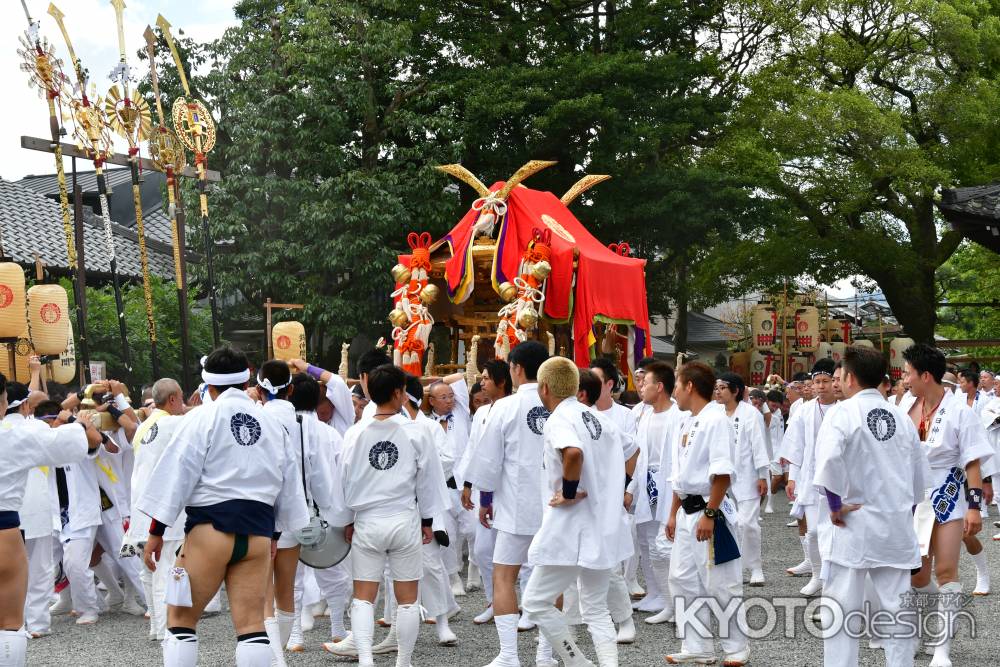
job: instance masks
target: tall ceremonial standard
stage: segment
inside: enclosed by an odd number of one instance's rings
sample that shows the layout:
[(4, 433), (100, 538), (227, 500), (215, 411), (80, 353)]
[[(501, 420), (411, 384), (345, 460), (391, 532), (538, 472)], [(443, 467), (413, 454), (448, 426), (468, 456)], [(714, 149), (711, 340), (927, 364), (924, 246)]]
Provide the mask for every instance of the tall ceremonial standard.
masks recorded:
[(202, 230), (204, 239), (207, 276), (207, 286), (213, 323), (213, 343), (217, 348), (220, 343), (219, 321), (214, 282), (212, 242), (208, 224), (208, 213), (207, 190), (208, 183), (207, 164), (207, 154), (214, 147), (216, 136), (214, 122), (206, 106), (199, 100), (193, 98), (180, 56), (170, 31), (171, 25), (162, 15), (158, 15), (156, 23), (161, 30), (172, 54), (185, 95), (174, 101), (172, 112), (174, 125), (178, 138), (195, 154), (195, 165), (199, 180), (199, 196)]
[(74, 135), (80, 148), (86, 151), (93, 161), (99, 194), (100, 213), (103, 223), (118, 317), (122, 359), (127, 375), (132, 375), (131, 353), (128, 343), (123, 301), (107, 195), (107, 184), (104, 172), (104, 162), (113, 153), (107, 118), (102, 107), (102, 100), (95, 95), (92, 101), (88, 95), (89, 73), (83, 67), (74, 50), (64, 22), (64, 15), (52, 2), (47, 11), (56, 21), (64, 38), (76, 76), (78, 97), (72, 97), (71, 106), (75, 128)]
[(116, 14), (120, 61), (110, 75), (111, 80), (117, 83), (110, 88), (105, 99), (106, 112), (111, 128), (118, 134), (126, 139), (129, 145), (129, 163), (140, 257), (146, 315), (150, 345), (152, 374), (154, 378), (160, 378), (156, 330), (143, 219), (139, 169), (139, 147), (141, 142), (149, 138), (151, 129), (151, 121), (149, 108), (145, 100), (140, 97), (133, 99), (130, 94), (131, 71), (127, 62), (123, 22), (124, 0), (110, 0)]
[(178, 186), (177, 173), (185, 168), (186, 160), (184, 148), (166, 122), (162, 105), (155, 57), (156, 51), (156, 39), (151, 27), (147, 25), (144, 35), (150, 66), (150, 80), (155, 101), (158, 123), (152, 127), (150, 138), (150, 155), (156, 165), (165, 172), (167, 184), (168, 210), (171, 226), (175, 279), (177, 293), (181, 334), (181, 360), (183, 372), (183, 388), (189, 389), (189, 314), (187, 300), (186, 267), (185, 251), (186, 237), (182, 218), (178, 218), (177, 211)]

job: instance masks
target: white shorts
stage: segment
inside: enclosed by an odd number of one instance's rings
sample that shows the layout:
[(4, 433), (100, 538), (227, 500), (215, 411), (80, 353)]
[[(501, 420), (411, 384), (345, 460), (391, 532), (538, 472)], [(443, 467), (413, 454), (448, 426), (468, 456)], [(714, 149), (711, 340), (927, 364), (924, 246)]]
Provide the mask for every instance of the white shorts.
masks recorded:
[(497, 530), (493, 559), (494, 564), (503, 565), (525, 565), (528, 561), (528, 552), (533, 539), (533, 535), (519, 535)]
[(394, 581), (418, 581), (423, 575), (422, 536), (419, 514), (414, 510), (395, 515), (360, 517), (355, 519), (351, 553), (352, 557), (352, 574), (354, 580), (377, 582), (382, 581), (386, 562), (388, 561), (389, 576)]
[(294, 536), (294, 531), (283, 531), (280, 536), (277, 543), (277, 549), (285, 549), (294, 547), (300, 545)]

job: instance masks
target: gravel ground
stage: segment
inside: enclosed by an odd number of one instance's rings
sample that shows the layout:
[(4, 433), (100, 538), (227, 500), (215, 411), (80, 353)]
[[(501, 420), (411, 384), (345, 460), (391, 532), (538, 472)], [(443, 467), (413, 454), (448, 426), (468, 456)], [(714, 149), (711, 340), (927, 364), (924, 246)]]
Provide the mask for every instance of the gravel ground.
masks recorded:
[[(93, 626), (78, 628), (66, 617), (55, 618), (52, 636), (30, 641), (28, 665), (62, 666), (99, 665), (107, 667), (162, 664), (159, 645), (146, 640), (148, 625), (143, 619), (112, 613)], [(423, 626), (413, 661), (414, 667), (483, 667), (496, 655), (499, 646), (493, 625), (476, 626), (470, 621), (485, 605), (481, 590), (459, 599), (464, 609), (451, 624), (461, 643), (455, 648), (438, 647), (433, 626)], [(765, 597), (795, 595), (806, 579), (786, 577), (783, 569), (800, 561), (802, 556), (795, 528), (787, 528), (787, 501), (775, 502), (776, 513), (766, 515), (763, 528), (766, 586), (758, 589), (746, 588), (747, 594)], [(822, 641), (808, 634), (797, 620), (795, 638), (783, 637), (783, 617), (779, 616), (777, 636), (751, 642), (752, 664), (760, 666), (814, 666), (822, 664)], [(995, 664), (999, 649), (996, 636), (1000, 592), (977, 598), (970, 605), (979, 627), (979, 640), (961, 636), (951, 652), (955, 665), (974, 666)], [(635, 645), (619, 647), (620, 664), (624, 667), (664, 665), (663, 655), (680, 649), (673, 625), (650, 626), (640, 621), (649, 615), (636, 613), (638, 636)], [(228, 614), (203, 620), (198, 626), (200, 641), (200, 665), (233, 665), (234, 637)], [(319, 619), (315, 629), (306, 635), (307, 651), (288, 655), (289, 666), (352, 664), (349, 660), (332, 656), (322, 649), (321, 643), (328, 640), (329, 619)], [(991, 542), (993, 516), (982, 532), (994, 577), (1000, 575), (1000, 543)], [(536, 632), (519, 634), (519, 646), (523, 666), (533, 665)], [(967, 555), (963, 555), (961, 570), (965, 593), (971, 592), (976, 580), (973, 564)], [(860, 665), (884, 665), (882, 652), (868, 649), (863, 642)], [(376, 656), (376, 665), (394, 666), (394, 656)], [(583, 649), (594, 658), (589, 638), (581, 631)], [(930, 658), (918, 657), (917, 665), (926, 667)], [(386, 631), (376, 629), (376, 643)], [(751, 623), (762, 616), (751, 613)]]

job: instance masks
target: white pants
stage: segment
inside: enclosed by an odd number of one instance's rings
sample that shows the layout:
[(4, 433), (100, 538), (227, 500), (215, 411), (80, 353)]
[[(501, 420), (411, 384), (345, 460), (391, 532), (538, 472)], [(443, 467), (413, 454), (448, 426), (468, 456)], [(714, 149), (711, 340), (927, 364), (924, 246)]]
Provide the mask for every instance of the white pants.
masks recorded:
[(646, 594), (652, 600), (663, 593), (657, 583), (651, 560), (660, 560), (670, 557), (669, 553), (664, 554), (657, 546), (656, 542), (660, 529), (660, 525), (656, 520), (639, 523), (637, 527), (637, 533), (639, 565), (644, 578)]
[(419, 600), (421, 605), (426, 611), (428, 616), (434, 618), (456, 611), (459, 607), (451, 590), (449, 574), (444, 564), (443, 556), (448, 550), (440, 546), (436, 541), (432, 540), (429, 544), (422, 545), (423, 569), (423, 575), (419, 584)]
[(343, 636), (344, 622), (344, 615), (351, 599), (353, 582), (351, 574), (350, 554), (346, 559), (334, 567), (314, 570), (314, 576), (323, 597), (326, 601), (330, 611), (332, 636)]
[(470, 555), (480, 572), (483, 583), (484, 592), (487, 602), (492, 603), (493, 595), (493, 556), (497, 533), (495, 529), (485, 527), (476, 521), (476, 537)]
[(49, 632), (51, 619), (48, 609), (54, 585), (53, 536), (25, 540), (25, 546), (28, 558), (28, 585), (24, 611), (24, 619), (25, 627), (28, 632)]
[[(900, 612), (903, 596), (911, 591), (910, 574), (907, 570), (885, 567), (866, 569), (849, 568), (833, 563), (828, 563), (828, 572), (823, 591), (824, 603), (828, 600), (837, 604), (845, 615), (853, 611), (863, 611), (866, 594), (866, 578), (870, 576), (872, 583), (867, 592), (875, 598), (874, 608), (887, 612), (879, 616), (889, 621)], [(858, 634), (840, 631), (824, 639), (824, 667), (852, 667), (858, 665), (859, 657)], [(881, 622), (877, 625), (884, 647), (887, 667), (911, 667), (914, 663), (914, 639), (891, 636), (904, 629), (900, 626)], [(823, 606), (823, 622), (825, 628), (831, 620), (831, 611)]]
[(558, 645), (560, 638), (569, 634), (565, 617), (555, 606), (556, 599), (573, 583), (577, 583), (581, 615), (596, 646), (616, 641), (616, 634), (607, 603), (607, 599), (610, 570), (591, 570), (574, 566), (557, 566), (542, 565), (534, 567), (524, 594), (522, 606), (531, 620), (535, 622), (551, 644)]
[[(684, 602), (685, 609), (698, 609), (694, 612), (680, 613), (679, 604), (676, 608), (677, 631), (682, 640), (682, 648), (684, 652), (713, 654), (714, 650), (709, 608), (700, 598), (713, 597), (724, 611), (732, 598), (742, 598), (742, 562), (739, 558), (720, 565), (714, 564), (709, 567), (709, 541), (698, 542), (695, 535), (696, 525), (703, 515), (701, 511), (689, 515), (680, 507), (677, 512), (674, 544), (669, 580), (676, 603)], [(733, 612), (726, 627), (720, 629), (720, 643), (726, 655), (744, 650), (747, 644), (746, 638), (739, 626), (739, 614)], [(700, 632), (699, 624), (709, 632)], [(697, 624), (691, 621), (691, 616), (698, 620)]]
[(758, 520), (760, 515), (760, 503), (759, 498), (750, 498), (752, 499), (739, 500), (737, 504), (739, 525), (738, 529), (741, 558), (744, 567), (751, 570), (762, 569), (761, 542), (761, 528)]
[(142, 582), (139, 575), (142, 565), (141, 558), (137, 557), (120, 558), (120, 550), (125, 534), (122, 518), (115, 511), (104, 511), (102, 515), (102, 523), (98, 531), (97, 539), (109, 554), (113, 563), (126, 585), (126, 591), (129, 584), (138, 595), (144, 595)]
[(170, 570), (174, 567), (177, 552), (184, 540), (164, 540), (156, 571), (150, 571), (143, 562), (140, 575), (145, 595), (150, 618), (150, 634), (161, 639), (165, 637), (167, 624), (167, 606), (165, 600), (166, 589)]
[(610, 575), (607, 602), (613, 623), (621, 623), (632, 617), (633, 612), (630, 595), (624, 573), (624, 562), (611, 570)]

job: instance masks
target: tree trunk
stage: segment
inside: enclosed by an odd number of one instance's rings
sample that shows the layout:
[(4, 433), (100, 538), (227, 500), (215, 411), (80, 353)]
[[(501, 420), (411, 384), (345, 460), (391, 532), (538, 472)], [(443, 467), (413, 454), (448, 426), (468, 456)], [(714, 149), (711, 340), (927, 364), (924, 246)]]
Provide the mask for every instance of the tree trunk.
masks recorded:
[(892, 313), (903, 328), (905, 335), (919, 342), (934, 344), (934, 332), (936, 324), (936, 310), (937, 298), (934, 269), (922, 268), (910, 273), (906, 276), (894, 275), (879, 276), (876, 280), (882, 289)]

